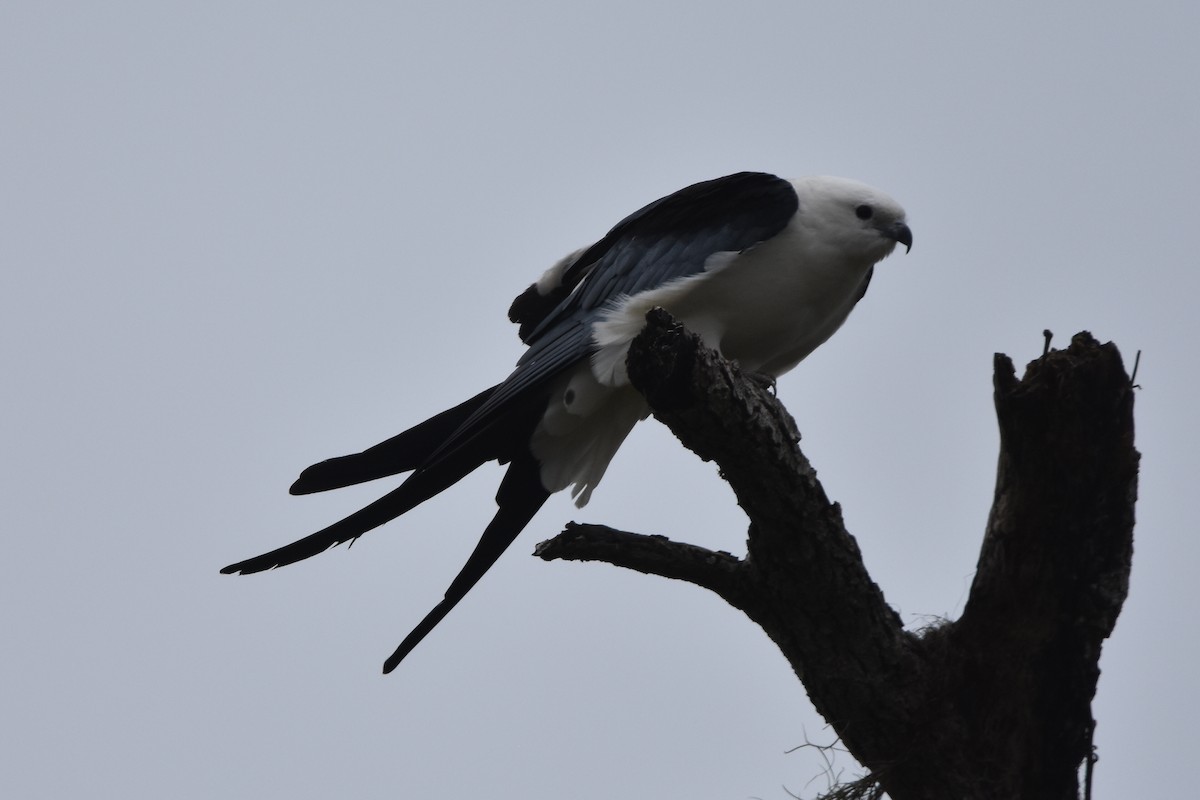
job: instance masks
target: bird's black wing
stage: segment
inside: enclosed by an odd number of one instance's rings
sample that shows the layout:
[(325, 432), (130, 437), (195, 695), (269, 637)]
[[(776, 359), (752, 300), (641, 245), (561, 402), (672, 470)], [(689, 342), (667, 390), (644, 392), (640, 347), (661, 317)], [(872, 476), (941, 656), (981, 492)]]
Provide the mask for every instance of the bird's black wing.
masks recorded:
[[(766, 173), (745, 172), (692, 185), (641, 208), (615, 225), (604, 238), (575, 255), (570, 264), (563, 269), (557, 285), (544, 290), (544, 295), (535, 283), (513, 301), (509, 311), (510, 320), (520, 325), (520, 339), (530, 344), (576, 310), (596, 308), (623, 294), (628, 295), (703, 270), (706, 259), (715, 252), (738, 252), (779, 233), (799, 206), (790, 182)], [(588, 281), (590, 288), (585, 294), (573, 294), (577, 285), (597, 271), (606, 273), (603, 277)]]
[(593, 352), (591, 326), (605, 309), (618, 299), (662, 286), (669, 281), (700, 273), (712, 255), (723, 252), (741, 252), (780, 233), (798, 209), (798, 198), (789, 181), (764, 173), (744, 172), (692, 185), (646, 206), (615, 225), (604, 238), (583, 252), (563, 273), (562, 284), (574, 288), (549, 312), (530, 304), (519, 308), (529, 315), (514, 320), (532, 328), (526, 340), (529, 346), (513, 373), (495, 389), (432, 456), (436, 459), (467, 443), (503, 416), (499, 410), (532, 391), (543, 392), (548, 382)]

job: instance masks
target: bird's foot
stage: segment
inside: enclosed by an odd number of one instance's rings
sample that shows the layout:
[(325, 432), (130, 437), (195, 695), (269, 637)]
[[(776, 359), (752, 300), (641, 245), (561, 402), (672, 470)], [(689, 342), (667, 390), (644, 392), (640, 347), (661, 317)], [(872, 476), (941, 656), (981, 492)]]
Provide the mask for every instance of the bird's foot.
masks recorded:
[(771, 374), (760, 372), (745, 372), (745, 376), (760, 387), (777, 396), (777, 378)]

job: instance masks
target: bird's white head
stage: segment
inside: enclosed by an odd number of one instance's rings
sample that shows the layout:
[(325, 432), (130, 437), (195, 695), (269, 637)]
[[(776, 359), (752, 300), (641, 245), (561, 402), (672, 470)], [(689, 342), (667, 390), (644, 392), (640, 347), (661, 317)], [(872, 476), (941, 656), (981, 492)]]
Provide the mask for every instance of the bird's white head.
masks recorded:
[(810, 246), (837, 251), (844, 257), (874, 263), (889, 255), (898, 243), (904, 244), (907, 251), (912, 245), (912, 233), (908, 226), (904, 209), (886, 193), (857, 181), (839, 177), (817, 176), (797, 179), (792, 182), (798, 196), (799, 206), (796, 223), (802, 227)]

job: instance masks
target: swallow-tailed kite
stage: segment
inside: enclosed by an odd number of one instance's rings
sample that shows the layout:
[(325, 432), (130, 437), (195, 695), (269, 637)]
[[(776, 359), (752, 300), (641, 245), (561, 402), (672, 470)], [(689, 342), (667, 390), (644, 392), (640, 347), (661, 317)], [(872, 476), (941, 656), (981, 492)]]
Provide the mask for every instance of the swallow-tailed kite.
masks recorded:
[(296, 562), (353, 539), (409, 511), (490, 460), (509, 465), (495, 498), (500, 508), (443, 599), (404, 640), (383, 667), (388, 673), (439, 623), (501, 555), (551, 494), (570, 487), (578, 505), (584, 506), (631, 427), (650, 413), (646, 402), (629, 384), (625, 363), (628, 345), (643, 327), (646, 311), (661, 306), (713, 347), (749, 371), (777, 377), (796, 365), (840, 327), (866, 290), (875, 265), (900, 243), (911, 249), (912, 235), (901, 206), (882, 192), (855, 181), (825, 176), (786, 180), (769, 174), (745, 172), (695, 184), (645, 206), (616, 224), (602, 239), (560, 260), (512, 303), (509, 314), (528, 348), (506, 380), (366, 451), (321, 462), (305, 469), (290, 490), (293, 495), (319, 492), (410, 471), (403, 484), (354, 514), (292, 544), (222, 569), (222, 573), (254, 573)]

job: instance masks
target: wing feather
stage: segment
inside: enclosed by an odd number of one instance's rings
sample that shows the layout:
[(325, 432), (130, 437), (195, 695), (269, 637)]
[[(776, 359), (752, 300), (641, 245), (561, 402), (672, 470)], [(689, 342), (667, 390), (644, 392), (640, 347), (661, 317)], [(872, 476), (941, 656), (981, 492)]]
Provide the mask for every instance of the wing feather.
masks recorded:
[[(448, 456), (505, 419), (504, 408), (510, 404), (524, 405), (531, 394), (544, 394), (548, 383), (595, 352), (591, 326), (614, 301), (703, 271), (710, 256), (720, 252), (740, 252), (778, 234), (798, 209), (798, 198), (790, 182), (766, 173), (745, 172), (695, 184), (654, 202), (621, 220), (605, 237), (582, 253), (562, 274), (561, 284), (575, 287), (523, 337), (529, 346), (514, 370), (431, 456), (431, 463)], [(524, 332), (533, 324), (534, 306), (522, 304), (514, 301), (527, 315), (519, 317)]]

